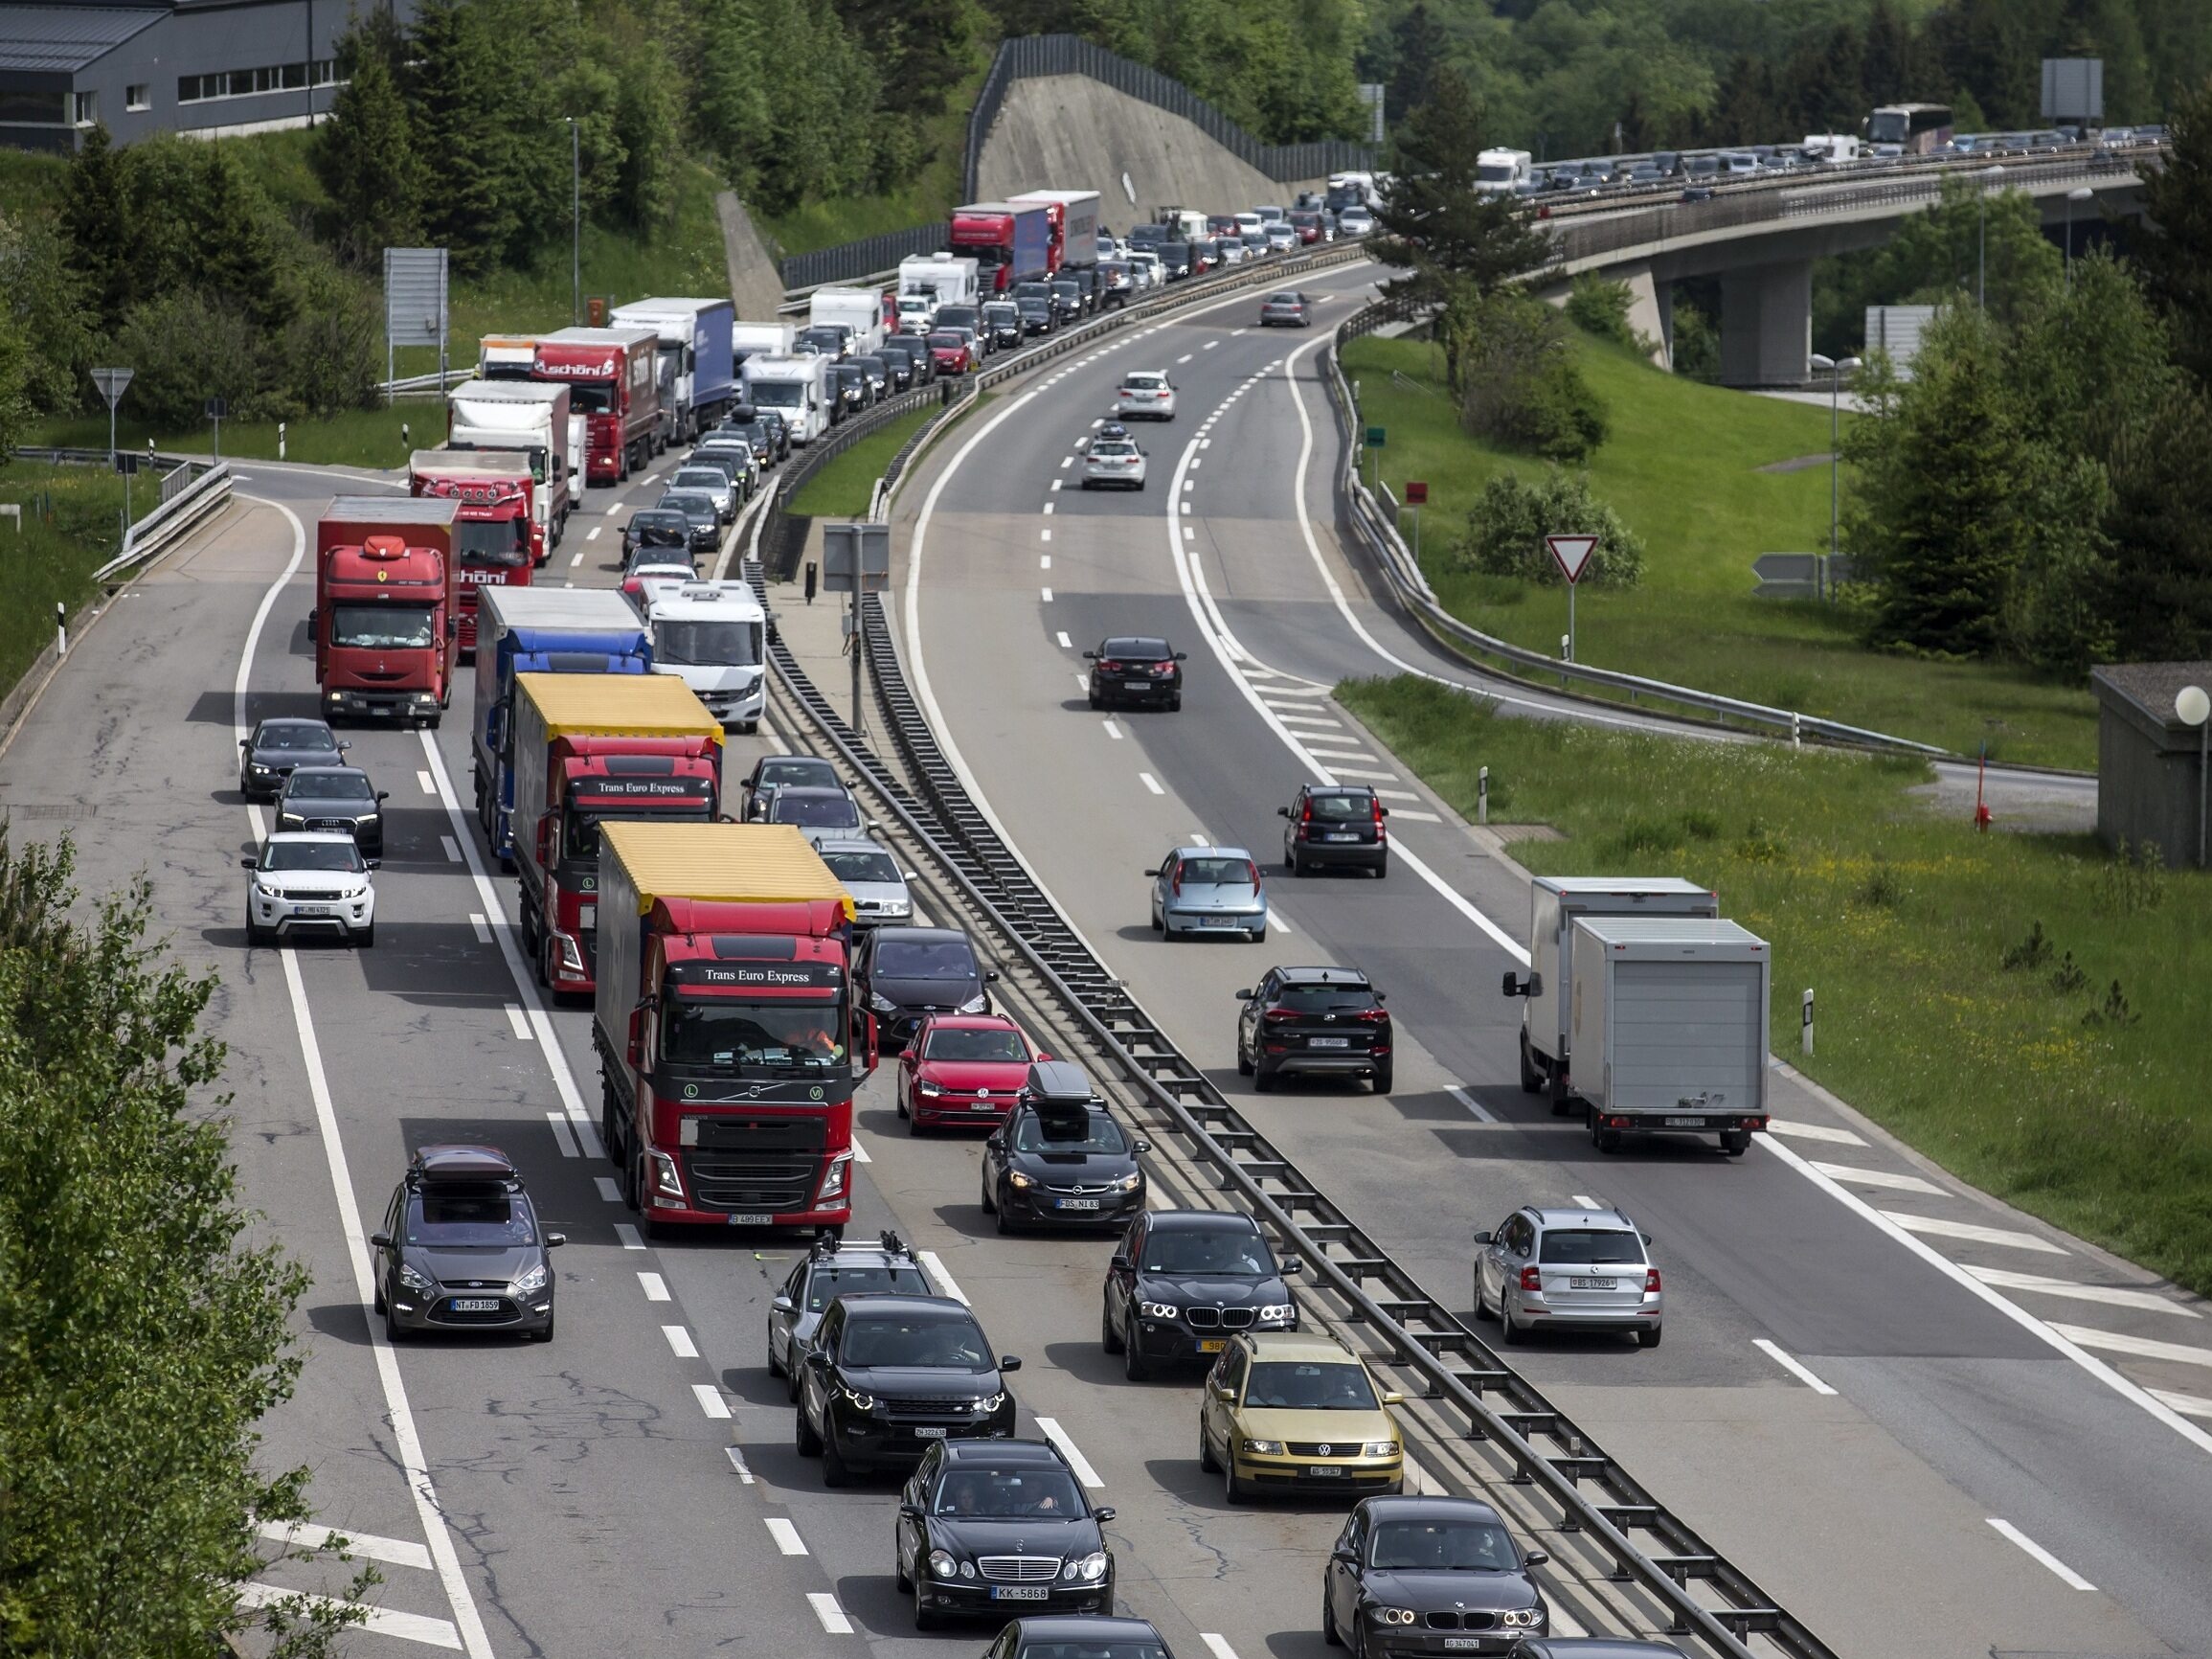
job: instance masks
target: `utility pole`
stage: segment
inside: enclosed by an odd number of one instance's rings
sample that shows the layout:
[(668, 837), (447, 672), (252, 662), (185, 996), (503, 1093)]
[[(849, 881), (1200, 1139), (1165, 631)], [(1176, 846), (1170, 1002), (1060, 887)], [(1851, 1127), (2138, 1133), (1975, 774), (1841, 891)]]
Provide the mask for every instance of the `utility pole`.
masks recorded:
[(580, 276), (580, 133), (577, 118), (568, 116), (567, 121), (572, 132), (572, 326), (581, 326)]
[(1832, 570), (1839, 549), (1840, 378), (1846, 373), (1856, 372), (1862, 364), (1857, 356), (1835, 360), (1815, 352), (1809, 359), (1814, 371), (1827, 374), (1831, 380), (1831, 540), (1829, 559), (1817, 585), (1821, 598), (1831, 597)]

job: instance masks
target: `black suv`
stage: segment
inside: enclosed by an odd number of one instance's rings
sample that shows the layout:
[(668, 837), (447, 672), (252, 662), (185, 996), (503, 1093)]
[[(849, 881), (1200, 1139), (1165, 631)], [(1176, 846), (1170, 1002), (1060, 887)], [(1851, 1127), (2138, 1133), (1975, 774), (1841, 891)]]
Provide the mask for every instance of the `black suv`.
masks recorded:
[(337, 739), (328, 724), (320, 718), (278, 716), (260, 720), (250, 736), (240, 740), (239, 788), (248, 800), (276, 797), (296, 766), (341, 766), (350, 744)]
[(982, 307), (981, 336), (992, 350), (1008, 349), (1020, 346), (1023, 330), (1019, 307), (1012, 301), (992, 301)]
[(1165, 639), (1141, 637), (1109, 637), (1095, 649), (1083, 653), (1089, 663), (1088, 702), (1093, 711), (1115, 705), (1162, 705), (1172, 712), (1181, 709), (1185, 654), (1174, 651)]
[(1106, 1353), (1123, 1355), (1125, 1374), (1135, 1381), (1150, 1376), (1157, 1366), (1201, 1357), (1209, 1360), (1225, 1349), (1228, 1332), (1246, 1329), (1295, 1330), (1299, 1311), (1283, 1279), (1300, 1266), (1295, 1259), (1278, 1263), (1254, 1219), (1242, 1212), (1160, 1211), (1138, 1216), (1110, 1261), (1103, 1288), (1101, 1343)]
[(799, 1398), (799, 1376), (827, 1307), (840, 1295), (885, 1293), (930, 1296), (937, 1290), (912, 1250), (895, 1232), (884, 1231), (875, 1243), (846, 1242), (825, 1233), (796, 1265), (773, 1300), (768, 1325), (767, 1370), (771, 1375), (784, 1375), (792, 1400)]
[(1015, 1355), (996, 1356), (970, 1308), (957, 1300), (928, 1295), (842, 1295), (831, 1302), (801, 1370), (795, 1443), (800, 1456), (823, 1458), (824, 1484), (846, 1486), (853, 1473), (875, 1467), (914, 1466), (935, 1443), (951, 1440), (1007, 1439), (1016, 1425), (1016, 1403), (1003, 1379), (1022, 1364)]
[(1385, 997), (1359, 969), (1317, 966), (1273, 968), (1255, 989), (1233, 993), (1244, 1005), (1238, 1019), (1236, 1048), (1238, 1073), (1252, 1078), (1258, 1092), (1269, 1092), (1285, 1074), (1368, 1077), (1377, 1095), (1390, 1093), (1394, 1060), (1390, 1016), (1383, 1005)]
[(1289, 806), (1277, 809), (1286, 822), (1283, 837), (1283, 861), (1290, 874), (1302, 876), (1314, 870), (1342, 867), (1370, 870), (1379, 879), (1387, 875), (1388, 859), (1388, 811), (1371, 786), (1302, 784)]
[(916, 1628), (929, 1628), (940, 1615), (1001, 1613), (1008, 1605), (1067, 1613), (1111, 1614), (1114, 1603), (1113, 1558), (1099, 1529), (1117, 1513), (1112, 1508), (1092, 1509), (1063, 1455), (1048, 1442), (1010, 1440), (939, 1443), (930, 1448), (902, 1492), (894, 1541), (894, 1570), (899, 1590), (913, 1594)]
[(373, 1306), (395, 1346), (418, 1330), (522, 1331), (539, 1342), (551, 1341), (554, 1331), (554, 1285), (549, 1252), (566, 1242), (563, 1234), (543, 1231), (518, 1171), (503, 1152), (486, 1145), (431, 1145), (418, 1149), (388, 1205), (383, 1229), (368, 1240), (377, 1254)]
[(1004, 1122), (988, 1137), (982, 1161), (980, 1207), (996, 1218), (997, 1231), (1004, 1236), (1017, 1225), (1119, 1226), (1128, 1216), (1144, 1213), (1145, 1179), (1138, 1156), (1150, 1150), (1149, 1142), (1130, 1136), (1114, 1118), (1080, 1068), (1068, 1061), (1042, 1060), (1032, 1063), (1024, 1089)]

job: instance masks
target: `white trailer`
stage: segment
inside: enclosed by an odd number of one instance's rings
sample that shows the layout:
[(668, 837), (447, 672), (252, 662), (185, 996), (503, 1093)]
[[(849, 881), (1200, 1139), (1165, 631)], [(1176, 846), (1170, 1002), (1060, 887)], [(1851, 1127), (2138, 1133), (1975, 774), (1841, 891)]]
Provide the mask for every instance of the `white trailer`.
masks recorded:
[(449, 390), (447, 448), (518, 452), (528, 457), (535, 486), (532, 509), (539, 544), (549, 550), (562, 539), (568, 515), (576, 504), (572, 481), (582, 461), (581, 417), (573, 414), (568, 385), (533, 381), (472, 379)]
[(753, 356), (788, 356), (797, 335), (796, 325), (785, 322), (759, 323), (739, 321), (733, 325), (733, 353), (737, 366)]
[(1510, 192), (1529, 177), (1533, 162), (1531, 153), (1523, 149), (1494, 148), (1481, 151), (1478, 155), (1475, 190), (1479, 193), (1502, 193)]
[(764, 644), (766, 614), (750, 583), (740, 580), (688, 582), (652, 600), (646, 616), (652, 633), (654, 672), (681, 677), (726, 729), (754, 733), (764, 713), (765, 692)]
[(1618, 1150), (1625, 1135), (1659, 1132), (1716, 1133), (1726, 1154), (1740, 1156), (1755, 1131), (1767, 1128), (1768, 1028), (1771, 993), (1771, 955), (1767, 943), (1734, 922), (1717, 918), (1584, 916), (1574, 923), (1570, 952), (1571, 1039), (1578, 1061), (1572, 1084), (1599, 1150)]
[(748, 357), (740, 370), (744, 403), (776, 412), (784, 420), (794, 445), (807, 444), (827, 431), (831, 405), (828, 384), (829, 358), (818, 355)]
[(875, 290), (846, 287), (822, 287), (814, 290), (809, 300), (809, 326), (845, 326), (852, 331), (847, 355), (859, 355), (873, 352), (882, 343), (885, 334), (882, 298)]
[(932, 310), (949, 305), (975, 305), (980, 303), (980, 261), (974, 258), (956, 256), (945, 250), (931, 255), (908, 257), (899, 263), (896, 293), (901, 299), (917, 296), (930, 300)]

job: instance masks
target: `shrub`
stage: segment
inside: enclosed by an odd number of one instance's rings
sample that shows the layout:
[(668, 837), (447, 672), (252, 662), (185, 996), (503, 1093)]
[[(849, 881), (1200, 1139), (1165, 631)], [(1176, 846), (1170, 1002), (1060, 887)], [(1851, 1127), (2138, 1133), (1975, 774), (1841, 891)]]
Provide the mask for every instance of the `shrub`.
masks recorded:
[(1591, 496), (1586, 476), (1551, 467), (1534, 484), (1507, 472), (1492, 477), (1468, 515), (1469, 534), (1458, 552), (1463, 564), (1479, 573), (1556, 585), (1565, 580), (1545, 541), (1549, 534), (1595, 534), (1599, 538), (1580, 580), (1586, 585), (1632, 588), (1641, 580), (1644, 546), (1610, 507)]
[(1562, 462), (1580, 461), (1604, 442), (1608, 429), (1604, 405), (1581, 375), (1567, 324), (1556, 309), (1518, 290), (1455, 300), (1442, 320), (1448, 356), (1456, 365), (1462, 425), (1475, 437)]
[(1635, 349), (1640, 344), (1628, 320), (1634, 297), (1626, 281), (1610, 280), (1591, 270), (1573, 277), (1570, 292), (1564, 308), (1568, 321), (1593, 336)]

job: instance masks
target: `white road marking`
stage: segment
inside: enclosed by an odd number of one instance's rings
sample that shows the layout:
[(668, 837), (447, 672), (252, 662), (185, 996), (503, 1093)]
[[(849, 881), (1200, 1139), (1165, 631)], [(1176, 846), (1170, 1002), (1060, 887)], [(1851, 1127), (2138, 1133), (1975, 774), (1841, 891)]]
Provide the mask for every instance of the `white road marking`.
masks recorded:
[[(1375, 763), (1380, 763), (1380, 757), (1368, 751), (1333, 746), (1343, 739), (1318, 739), (1304, 744), (1307, 751), (1313, 758), (1326, 764), (1339, 760)], [(1324, 741), (1330, 746), (1320, 746)]]
[(636, 1224), (618, 1222), (614, 1225), (614, 1230), (622, 1248), (626, 1250), (642, 1251), (646, 1249)]
[(1272, 928), (1278, 928), (1285, 933), (1294, 933), (1298, 931), (1284, 915), (1276, 908), (1271, 905), (1269, 915), (1269, 923)]
[(594, 1176), (595, 1185), (602, 1201), (613, 1203), (621, 1202), (621, 1193), (617, 1183), (612, 1176)]
[(1374, 791), (1378, 797), (1386, 800), (1411, 802), (1418, 802), (1421, 798), (1416, 792), (1398, 789), (1385, 789), (1379, 788)]
[(557, 1110), (548, 1110), (545, 1115), (562, 1157), (572, 1159), (579, 1155), (573, 1134), (568, 1125), (564, 1115)]
[(1188, 832), (1188, 840), (1190, 845), (1203, 847), (1211, 845), (1208, 839), (1202, 831), (1193, 830)]
[(2064, 1248), (2026, 1232), (1886, 1211), (1881, 1213), (1893, 1224), (1910, 1232), (2048, 1254), (2068, 1254)]
[(1151, 793), (1163, 796), (1165, 792), (1162, 786), (1150, 772), (1139, 772), (1140, 779)]
[(463, 856), (457, 841), (451, 836), (440, 836), (440, 844), (448, 862), (457, 863), (463, 862)]
[(1104, 422), (1103, 418), (1099, 418), (1093, 420), (1090, 423), (1091, 427), (1095, 430), (1102, 426)]
[(681, 1325), (662, 1326), (662, 1332), (675, 1356), (684, 1358), (699, 1357), (699, 1352), (687, 1328)]
[(2144, 1358), (2212, 1367), (2212, 1348), (2165, 1342), (2069, 1325), (2053, 1324), (2052, 1329), (2080, 1346)]
[(1402, 807), (1391, 809), (1391, 817), (1419, 822), (1435, 823), (1442, 822), (1441, 815), (1428, 811)]
[(586, 532), (586, 540), (596, 540), (602, 528), (601, 526), (593, 526)]
[(1844, 1145), (1864, 1147), (1867, 1143), (1855, 1132), (1848, 1129), (1771, 1118), (1767, 1126), (1770, 1134)]
[(711, 1420), (728, 1420), (732, 1417), (731, 1409), (714, 1384), (709, 1383), (692, 1384), (692, 1390), (703, 1414)]
[(1195, 353), (1185, 353), (1177, 358), (1176, 361), (1179, 366), (1192, 361)]
[(1833, 1179), (1858, 1185), (1940, 1196), (1945, 1195), (1945, 1190), (1924, 1178), (1906, 1173), (1819, 1162), (1814, 1162), (1813, 1167)]
[(1753, 1345), (1818, 1395), (1833, 1396), (1839, 1391), (1826, 1383), (1808, 1368), (1769, 1339), (1753, 1339)]
[(473, 930), (480, 943), (489, 944), (493, 942), (490, 929), (483, 914), (479, 913), (471, 913), (469, 920)]
[(1317, 716), (1278, 712), (1278, 717), (1287, 725), (1340, 731), (1344, 729), (1343, 721)]
[[(370, 1606), (359, 1628), (366, 1633), (385, 1636), (460, 1651), (464, 1647), (460, 1630), (448, 1620)], [(238, 1602), (241, 1606), (259, 1608), (296, 1597), (307, 1605), (335, 1608), (346, 1605), (335, 1599), (295, 1591), (260, 1581), (251, 1581), (239, 1586)]]
[(579, 568), (583, 560), (583, 553), (580, 549), (573, 555), (569, 564), (571, 569)]
[[(1075, 456), (1070, 455), (1060, 463), (1060, 467), (1064, 470), (1072, 466)], [(1059, 481), (1055, 480), (1054, 484), (1056, 489)]]
[(605, 516), (613, 516), (624, 511), (624, 505), (619, 500), (607, 506), (603, 511)]
[(425, 769), (418, 769), (417, 775), (421, 792), (427, 795), (436, 795), (436, 784), (430, 773)]
[(1987, 1517), (1988, 1525), (2051, 1572), (2071, 1588), (2084, 1591), (2093, 1591), (2095, 1586), (2071, 1569), (2007, 1521), (1997, 1517)]
[[(1385, 770), (1365, 769), (1332, 764), (1326, 769), (1338, 779), (1355, 779), (1385, 782), (1398, 782), (1398, 774)], [(1425, 868), (1410, 853), (1401, 849), (1398, 854), (1401, 860), (1415, 868), (1417, 872)]]
[(968, 1298), (953, 1280), (937, 1252), (927, 1250), (916, 1252), (916, 1259), (942, 1294), (948, 1296), (963, 1305), (968, 1305)]
[(1595, 1211), (1605, 1209), (1593, 1196), (1581, 1193), (1569, 1194), (1572, 1201), (1578, 1208), (1589, 1211)]
[(1079, 670), (1073, 676), (1079, 691), (1087, 695), (1089, 691), (1089, 676)]
[(825, 1632), (831, 1634), (850, 1634), (854, 1626), (840, 1606), (835, 1595), (827, 1592), (809, 1592), (806, 1599)]
[(1211, 437), (1202, 437), (1199, 445), (1202, 451), (1210, 448)]
[(1215, 349), (1221, 342), (1217, 339), (1206, 342), (1202, 349), (1209, 351)]
[(2151, 1291), (2083, 1284), (1966, 1263), (1965, 1270), (1985, 1284), (2005, 1289), (2029, 1291), (2069, 1299), (2193, 1318), (2201, 1316), (2194, 1309)]
[(1042, 541), (1049, 543), (1052, 538), (1052, 534), (1050, 528), (1043, 528), (1040, 533), (1040, 537)]
[(1240, 328), (1230, 331), (1230, 338), (1240, 337), (1247, 333), (1249, 330)]
[(857, 1135), (851, 1139), (850, 1148), (855, 1164), (869, 1165), (874, 1161)]
[(803, 1557), (809, 1553), (794, 1523), (787, 1518), (779, 1516), (765, 1516), (764, 1523), (782, 1555), (789, 1557)]
[(1041, 589), (1041, 602), (1051, 603), (1053, 596), (1051, 588), (1048, 586)]
[(307, 1522), (262, 1522), (258, 1529), (260, 1535), (289, 1549), (324, 1550), (331, 1547), (333, 1540), (343, 1539), (346, 1553), (351, 1557), (380, 1560), (426, 1571), (434, 1569), (427, 1546), (409, 1540), (367, 1534)]
[(664, 1303), (671, 1300), (663, 1276), (656, 1272), (639, 1271), (637, 1276), (646, 1299), (651, 1302)]
[(1186, 523), (1183, 529), (1183, 534), (1185, 539), (1195, 539), (1196, 534), (1195, 527)]
[(734, 1445), (725, 1446), (726, 1455), (743, 1485), (751, 1486), (755, 1484), (755, 1478), (743, 1456), (741, 1449)]
[(1041, 1416), (1035, 1419), (1037, 1426), (1061, 1452), (1081, 1483), (1087, 1488), (1101, 1489), (1104, 1483), (1072, 1440), (1055, 1419)]
[(1055, 504), (1049, 502), (1043, 505), (1043, 512), (1047, 515), (1051, 515), (1054, 511)]
[(1456, 1083), (1446, 1085), (1446, 1092), (1452, 1096), (1468, 1111), (1479, 1121), (1487, 1123), (1498, 1123), (1498, 1119), (1478, 1102), (1464, 1086)]
[(1202, 1640), (1215, 1659), (1238, 1659), (1236, 1652), (1225, 1637), (1217, 1633), (1202, 1632)]
[(1120, 740), (1124, 738), (1124, 734), (1114, 720), (1109, 718), (1100, 722), (1110, 738), (1117, 740)]
[[(1193, 457), (1188, 464), (1194, 470), (1203, 465), (1202, 457)], [(1202, 450), (1206, 446), (1206, 443), (1202, 440), (1199, 446)], [(1185, 489), (1190, 488), (1186, 483)]]
[(2169, 1408), (2182, 1415), (2212, 1420), (2212, 1399), (2177, 1392), (2154, 1389), (2149, 1391), (2155, 1398)]
[(1040, 555), (1040, 568), (1046, 570), (1051, 569), (1051, 555)]
[(1050, 490), (1053, 492), (1059, 492), (1063, 488), (1063, 480), (1055, 479), (1050, 482)]
[(524, 1041), (531, 1040), (531, 1032), (522, 1011), (516, 1004), (505, 1004), (505, 1011), (514, 1036), (517, 1040)]
[(1063, 648), (1072, 648), (1072, 640), (1069, 634), (1065, 630), (1056, 632), (1057, 644)]
[(1192, 491), (1194, 488), (1195, 481), (1191, 479), (1185, 478), (1182, 484), (1182, 489), (1186, 493)]

